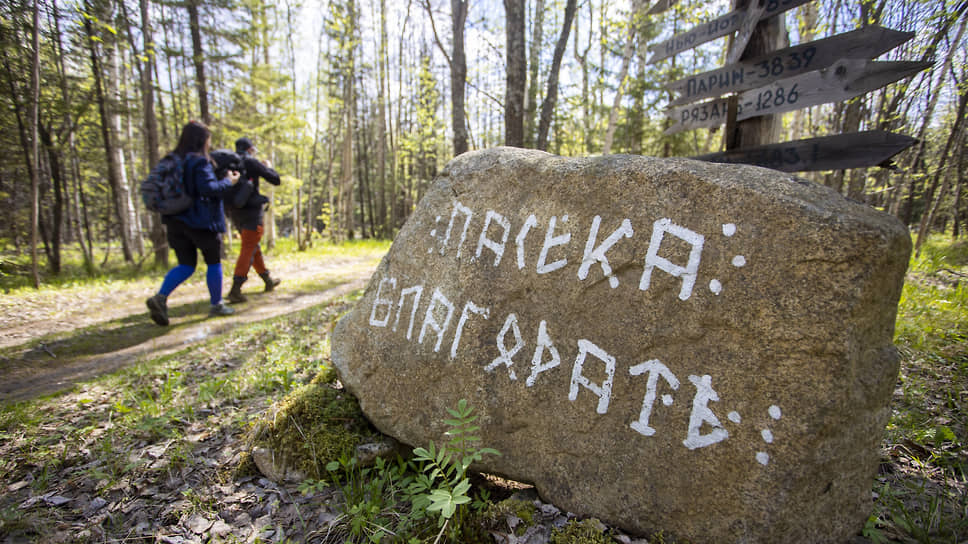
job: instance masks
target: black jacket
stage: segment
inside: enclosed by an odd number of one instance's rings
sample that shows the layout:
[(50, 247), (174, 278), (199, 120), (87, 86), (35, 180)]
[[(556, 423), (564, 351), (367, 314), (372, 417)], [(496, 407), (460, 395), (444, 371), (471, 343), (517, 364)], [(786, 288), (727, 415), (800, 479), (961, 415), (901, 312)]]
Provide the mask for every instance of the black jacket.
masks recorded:
[(273, 169), (266, 166), (256, 159), (242, 152), (244, 170), (238, 183), (230, 190), (225, 198), (230, 217), (238, 229), (255, 230), (263, 223), (265, 206), (270, 200), (259, 192), (259, 182), (260, 178), (274, 185), (280, 185), (281, 181), (278, 173)]

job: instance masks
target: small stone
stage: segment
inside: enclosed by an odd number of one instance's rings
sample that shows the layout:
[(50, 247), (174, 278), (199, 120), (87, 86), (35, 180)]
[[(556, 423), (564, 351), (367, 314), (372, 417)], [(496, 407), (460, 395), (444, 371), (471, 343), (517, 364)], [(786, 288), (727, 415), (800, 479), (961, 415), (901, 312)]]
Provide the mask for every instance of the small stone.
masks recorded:
[(201, 535), (207, 531), (212, 527), (213, 521), (201, 515), (197, 514), (188, 519), (187, 526), (193, 533)]

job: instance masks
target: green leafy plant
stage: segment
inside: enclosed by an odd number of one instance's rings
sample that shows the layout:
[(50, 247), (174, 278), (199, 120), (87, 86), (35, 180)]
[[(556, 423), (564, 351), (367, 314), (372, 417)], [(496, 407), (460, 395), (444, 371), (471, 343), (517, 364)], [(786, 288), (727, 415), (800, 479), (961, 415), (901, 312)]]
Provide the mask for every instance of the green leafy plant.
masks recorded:
[(445, 433), (449, 438), (448, 442), (438, 450), (433, 442), (426, 448), (418, 447), (413, 450), (418, 475), (408, 488), (413, 498), (413, 509), (418, 517), (424, 511), (436, 514), (440, 528), (437, 540), (443, 535), (451, 521), (456, 521), (452, 529), (458, 534), (466, 514), (466, 508), (461, 508), (473, 500), (469, 495), (471, 484), (467, 476), (467, 470), (473, 463), (481, 461), (486, 454), (501, 455), (494, 448), (480, 447), (482, 440), (477, 434), (481, 428), (474, 424), (478, 417), (465, 399), (460, 399), (456, 408), (447, 410), (452, 417), (443, 421), (451, 428)]
[(402, 494), (406, 482), (405, 473), (408, 466), (400, 459), (395, 463), (388, 463), (378, 457), (372, 467), (361, 467), (356, 458), (343, 455), (338, 459), (327, 464), (326, 469), (339, 481), (346, 505), (343, 515), (350, 534), (346, 541), (353, 542), (379, 542), (389, 539), (398, 540), (412, 528), (411, 518), (400, 513), (400, 503), (406, 499)]

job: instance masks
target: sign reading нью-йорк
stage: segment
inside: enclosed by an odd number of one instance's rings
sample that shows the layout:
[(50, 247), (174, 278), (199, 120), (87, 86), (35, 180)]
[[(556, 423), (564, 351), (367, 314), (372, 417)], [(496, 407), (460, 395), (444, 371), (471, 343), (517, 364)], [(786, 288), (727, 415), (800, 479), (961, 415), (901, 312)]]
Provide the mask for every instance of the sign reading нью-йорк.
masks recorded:
[(342, 379), (376, 427), (413, 447), (444, 439), (446, 410), (463, 398), (479, 411), (482, 443), (503, 453), (485, 458), (477, 469), (534, 484), (544, 499), (581, 516), (593, 516), (638, 534), (656, 530), (695, 542), (841, 542), (861, 528), (870, 510), (870, 488), (898, 365), (893, 346), (893, 319), (910, 248), (908, 233), (894, 217), (847, 200), (828, 189), (761, 168), (631, 156), (567, 159), (535, 151), (503, 148), (463, 154), (450, 162), (401, 231), (357, 306), (333, 331), (333, 359)]
[[(650, 64), (698, 46), (702, 44), (730, 34), (739, 30), (747, 18), (747, 10), (735, 10), (712, 21), (698, 25), (689, 31), (674, 36), (660, 43), (648, 47), (652, 54), (646, 63)], [(764, 10), (757, 19), (763, 19), (777, 15), (806, 3), (812, 0), (765, 0)]]

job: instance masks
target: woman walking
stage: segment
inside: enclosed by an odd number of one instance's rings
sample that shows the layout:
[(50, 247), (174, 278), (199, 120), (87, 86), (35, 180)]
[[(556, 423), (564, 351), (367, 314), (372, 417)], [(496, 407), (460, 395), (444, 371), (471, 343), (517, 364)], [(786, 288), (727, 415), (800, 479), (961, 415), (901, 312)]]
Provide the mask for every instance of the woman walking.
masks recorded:
[(239, 180), (239, 172), (229, 171), (225, 179), (216, 179), (209, 155), (211, 132), (203, 123), (192, 121), (185, 125), (173, 154), (183, 162), (183, 174), (187, 192), (194, 197), (192, 204), (186, 211), (177, 214), (161, 216), (166, 228), (169, 247), (175, 251), (178, 264), (167, 273), (157, 294), (149, 298), (146, 302), (152, 320), (163, 327), (169, 324), (167, 298), (176, 288), (194, 273), (197, 263), (197, 254), (200, 250), (207, 267), (206, 280), (210, 296), (210, 316), (220, 316), (235, 313), (222, 301), (222, 268), (221, 264), (222, 242), (221, 235), (225, 230), (226, 226), (222, 201), (223, 193)]

